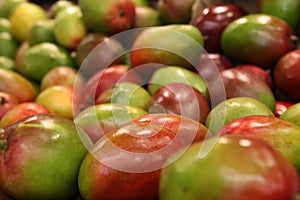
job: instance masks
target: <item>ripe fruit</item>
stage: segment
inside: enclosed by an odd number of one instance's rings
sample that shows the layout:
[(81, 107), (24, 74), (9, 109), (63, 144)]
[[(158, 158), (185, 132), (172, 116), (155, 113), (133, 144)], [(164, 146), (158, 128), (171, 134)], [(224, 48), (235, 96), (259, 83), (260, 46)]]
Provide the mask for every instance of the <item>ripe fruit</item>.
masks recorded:
[(213, 142), (214, 138), (198, 143), (194, 144), (176, 161), (162, 170), (160, 181), (160, 200), (179, 199), (203, 199), (207, 200), (216, 199), (230, 200), (237, 199), (249, 200), (258, 199), (293, 199), (299, 190), (299, 178), (296, 170), (285, 157), (266, 142), (253, 137), (237, 135), (228, 135), (219, 137), (208, 155), (201, 157), (201, 149), (206, 142)]
[(69, 119), (73, 119), (73, 118), (79, 111), (79, 104), (76, 104), (76, 102), (75, 93), (80, 91), (75, 91), (72, 86), (60, 85), (55, 85), (57, 86), (52, 86), (45, 89), (37, 96), (36, 100), (39, 104), (43, 105), (53, 112), (54, 114), (65, 117)]
[(79, 0), (79, 5), (81, 9), (82, 13), (83, 20), (86, 26), (90, 29), (96, 32), (112, 35), (120, 32), (125, 31), (133, 27), (134, 23), (135, 15), (135, 7), (134, 3), (130, 0), (109, 0), (111, 1), (103, 0)]
[(144, 116), (149, 113), (144, 110), (140, 108), (132, 106), (125, 105), (119, 104), (110, 103), (106, 104), (101, 104), (90, 106), (82, 111), (74, 118), (74, 122), (84, 130), (86, 134), (90, 139), (92, 143), (96, 143), (101, 137), (110, 131), (123, 125), (138, 117)]
[(18, 72), (24, 75), (25, 77), (30, 78), (36, 81), (41, 81), (45, 74), (50, 70), (58, 66), (63, 66), (61, 65), (69, 66), (73, 66), (73, 61), (68, 52), (63, 48), (53, 43), (49, 43), (41, 43), (30, 47), (26, 50), (24, 52), (21, 56), (21, 66), (17, 68)]
[(138, 72), (142, 75), (145, 80), (149, 79), (154, 71), (158, 68), (164, 67), (165, 65), (170, 66), (179, 66), (185, 68), (192, 68), (197, 63), (199, 56), (203, 51), (203, 38), (201, 32), (195, 27), (191, 25), (185, 24), (171, 24), (171, 25), (151, 27), (142, 30), (135, 39), (133, 44), (131, 48), (130, 61), (133, 67), (136, 67)]
[(264, 14), (257, 13), (255, 14), (250, 14), (239, 18), (230, 23), (225, 29), (222, 34), (221, 41), (221, 47), (225, 55), (238, 62), (257, 65), (263, 68), (270, 68), (275, 65), (279, 58), (288, 52), (294, 49), (295, 45), (291, 38), (293, 30), (287, 22), (277, 17)]
[(198, 90), (205, 96), (207, 95), (207, 86), (205, 80), (200, 76), (196, 73), (187, 69), (177, 66), (169, 66), (162, 68), (155, 71), (152, 75), (149, 81), (148, 88), (149, 92), (153, 95), (159, 88), (160, 87), (169, 83), (176, 82), (178, 82), (193, 86), (195, 88)]
[(289, 106), (281, 115), (280, 118), (287, 121), (291, 122), (299, 126), (300, 126), (300, 102)]
[(52, 111), (51, 111), (46, 107), (39, 103), (35, 102), (23, 102), (25, 103), (20, 103), (17, 105), (16, 105), (5, 114), (0, 121), (0, 127), (4, 127), (12, 124), (27, 117), (29, 117), (38, 114), (46, 114), (44, 113), (52, 114)]
[(20, 74), (16, 72), (9, 70), (4, 69), (0, 69), (0, 92), (5, 92), (10, 94), (16, 97), (19, 103), (30, 101), (32, 101), (36, 98), (37, 94), (37, 93), (30, 81)]
[(199, 123), (204, 123), (208, 114), (210, 110), (210, 105), (208, 101), (204, 95), (200, 91), (189, 85), (182, 83), (175, 82), (167, 84), (160, 87), (152, 96), (148, 106), (149, 113), (165, 113), (181, 115), (192, 119), (201, 122)]
[(287, 99), (292, 101), (296, 101), (296, 102), (300, 100), (300, 76), (298, 72), (300, 69), (300, 50), (297, 49), (289, 52), (282, 56), (276, 64), (274, 68), (273, 77), (276, 87)]
[(198, 28), (201, 32), (205, 38), (204, 43), (204, 47), (207, 52), (214, 53), (221, 52), (221, 36), (225, 27), (229, 24), (234, 20), (240, 18), (248, 13), (241, 7), (236, 4), (228, 3), (214, 3), (203, 8), (199, 10), (193, 18), (190, 23)]
[(183, 146), (183, 141), (176, 137), (175, 133), (154, 124), (143, 122), (136, 122), (124, 125), (110, 132), (104, 137), (100, 139), (86, 156), (82, 162), (78, 177), (78, 182), (80, 193), (84, 199), (91, 199), (106, 200), (110, 199), (137, 200), (141, 199), (152, 200), (158, 198), (158, 186), (160, 175), (160, 170), (169, 156)]
[(287, 0), (283, 1), (279, 0), (259, 0), (258, 3), (258, 12), (275, 16), (280, 18), (286, 21), (294, 30), (298, 30), (299, 26), (300, 18), (300, 14), (298, 11), (300, 8), (300, 1), (298, 0)]
[(45, 10), (40, 6), (37, 4), (25, 1), (24, 2), (19, 4), (12, 12), (9, 17), (9, 19), (11, 23), (11, 32), (15, 38), (16, 37), (19, 41), (24, 41), (27, 39), (27, 35), (31, 28), (33, 24), (39, 20), (42, 20), (47, 19), (47, 15)]
[(206, 119), (205, 124), (209, 129), (212, 133), (215, 133), (226, 124), (234, 120), (244, 116), (256, 115), (273, 116), (274, 116), (274, 114), (270, 108), (265, 104), (258, 100), (254, 98), (246, 97), (233, 97), (235, 98), (230, 98), (221, 102), (211, 109), (211, 110)]
[(225, 89), (226, 94), (226, 98), (241, 97), (249, 97), (257, 99), (265, 104), (273, 111), (275, 110), (275, 98), (272, 91), (267, 83), (255, 74), (251, 72), (239, 69), (240, 68), (230, 68), (220, 72), (220, 76), (222, 79), (222, 86), (220, 86), (219, 76), (216, 77), (210, 80), (208, 84), (209, 90), (215, 95), (213, 99), (215, 103), (223, 101), (224, 96), (221, 92)]
[(163, 23), (166, 24), (186, 24), (190, 21), (191, 17), (191, 13), (193, 4), (194, 4), (195, 0), (184, 0), (186, 1), (178, 0), (167, 0), (169, 1), (162, 0), (158, 0), (157, 5), (157, 10)]
[(96, 100), (95, 104), (108, 103), (114, 103), (138, 107), (142, 109), (147, 110), (149, 102), (151, 98), (151, 97), (147, 90), (141, 86), (137, 84), (129, 82), (121, 82), (117, 83), (112, 87), (103, 92)]
[(2, 129), (1, 140), (0, 138), (2, 153), (0, 159), (0, 179), (1, 189), (9, 194), (14, 198), (19, 199), (69, 199), (74, 198), (78, 195), (77, 182), (77, 176), (81, 162), (87, 152), (78, 135), (77, 129), (71, 120), (55, 115), (43, 115), (36, 115), (25, 119), (17, 123)]
[(74, 50), (86, 35), (88, 31), (83, 21), (82, 17), (82, 13), (79, 6), (72, 5), (74, 6), (69, 6), (63, 10), (58, 13), (55, 17), (55, 22), (53, 30), (55, 39), (56, 42), (62, 46), (68, 49)]
[(241, 117), (228, 123), (221, 128), (216, 134), (219, 135), (230, 134), (234, 134), (247, 135), (259, 138), (266, 141), (270, 144), (287, 158), (294, 167), (300, 172), (300, 160), (298, 156), (300, 149), (300, 128), (296, 125), (288, 121), (272, 116), (253, 115), (251, 116), (247, 116)]

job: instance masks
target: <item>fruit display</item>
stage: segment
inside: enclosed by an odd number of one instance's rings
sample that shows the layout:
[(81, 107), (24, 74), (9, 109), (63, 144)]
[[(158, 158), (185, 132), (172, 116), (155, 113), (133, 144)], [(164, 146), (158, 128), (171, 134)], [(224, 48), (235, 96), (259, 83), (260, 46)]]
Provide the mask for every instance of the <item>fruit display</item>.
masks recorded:
[(300, 97), (300, 0), (92, 0), (1, 0), (0, 6), (0, 200), (198, 200), (293, 200), (300, 199)]

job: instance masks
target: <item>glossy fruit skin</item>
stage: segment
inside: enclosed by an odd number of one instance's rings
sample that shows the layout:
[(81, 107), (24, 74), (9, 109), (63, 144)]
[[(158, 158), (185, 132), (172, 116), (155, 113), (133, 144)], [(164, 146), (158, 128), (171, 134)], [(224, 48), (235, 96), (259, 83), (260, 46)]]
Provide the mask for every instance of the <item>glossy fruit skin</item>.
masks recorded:
[(207, 96), (207, 84), (205, 80), (195, 72), (178, 66), (169, 66), (162, 68), (155, 71), (154, 72), (150, 78), (148, 85), (148, 90), (152, 96), (161, 86), (169, 83), (178, 82), (190, 85), (197, 89), (198, 90), (205, 96)]
[(78, 195), (77, 184), (77, 176), (81, 162), (87, 152), (78, 135), (76, 127), (72, 121), (55, 115), (47, 115), (43, 114), (34, 116), (7, 127), (2, 130), (1, 143), (8, 145), (3, 149), (3, 153), (0, 158), (0, 177), (1, 189), (17, 199), (67, 199), (74, 198)]
[(98, 0), (80, 0), (79, 5), (82, 11), (82, 16), (84, 22), (88, 28), (97, 32), (106, 34), (111, 35), (116, 34), (129, 29), (133, 27), (135, 16), (134, 3), (130, 0), (112, 0), (108, 1)]
[[(136, 122), (127, 124), (110, 132), (97, 143), (92, 150), (93, 156), (89, 152), (82, 162), (78, 177), (78, 181), (80, 193), (84, 199), (88, 199), (109, 200), (111, 199), (136, 200), (140, 199), (153, 200), (158, 200), (158, 187), (160, 171), (168, 156), (183, 147), (183, 143), (181, 139), (176, 137), (175, 133), (163, 128), (144, 122)], [(154, 157), (148, 153), (155, 153), (161, 150), (165, 151)], [(135, 159), (128, 155), (128, 153), (135, 154)], [(164, 148), (168, 145), (167, 149)]]
[(61, 85), (70, 86), (74, 88), (79, 91), (82, 91), (82, 89), (84, 85), (86, 80), (85, 79), (80, 72), (74, 68), (67, 66), (59, 66), (54, 68), (47, 72), (43, 78), (40, 83), (40, 89), (43, 90), (49, 87), (57, 85)]
[(152, 124), (154, 124), (163, 128), (165, 128), (177, 134), (177, 136), (181, 137), (182, 139), (185, 143), (185, 145), (189, 145), (192, 143), (203, 141), (205, 139), (211, 136), (207, 128), (203, 124), (199, 122), (183, 116), (181, 115), (162, 113), (158, 113), (154, 114), (152, 113), (133, 119), (133, 122), (146, 122)]
[[(211, 80), (208, 85), (210, 91), (214, 92), (214, 94), (218, 93), (222, 94), (221, 92), (225, 87), (226, 98), (241, 97), (250, 97), (259, 100), (265, 104), (273, 111), (275, 110), (275, 97), (272, 91), (265, 81), (264, 81), (259, 77), (251, 72), (243, 70), (236, 68), (230, 68), (220, 72), (220, 76), (223, 81), (223, 86), (224, 88), (220, 87), (220, 84), (217, 77)], [(219, 102), (223, 101), (224, 96), (220, 95), (213, 99), (215, 102)]]
[(165, 113), (181, 115), (192, 119), (201, 122), (199, 123), (204, 123), (208, 114), (210, 110), (210, 105), (206, 97), (198, 90), (186, 84), (182, 83), (178, 83), (174, 82), (175, 83), (170, 83), (162, 86), (153, 94), (149, 102), (148, 107), (150, 113)]
[(300, 1), (298, 0), (287, 0), (283, 1), (279, 0), (259, 0), (258, 3), (258, 12), (262, 13), (276, 16), (284, 20), (295, 30), (297, 30), (299, 25), (300, 14), (298, 11), (300, 8)]
[(134, 24), (134, 28), (147, 27), (155, 26), (159, 26), (162, 24), (161, 21), (158, 11), (148, 6), (137, 6), (136, 4), (135, 9), (135, 15), (136, 15)]
[(46, 43), (41, 43), (30, 47), (26, 50), (24, 52), (21, 57), (21, 64), (20, 68), (17, 68), (18, 72), (22, 74), (26, 77), (32, 79), (36, 81), (41, 81), (45, 74), (52, 69), (58, 66), (64, 65), (69, 66), (73, 66), (73, 60), (70, 55), (68, 51), (64, 48), (56, 44), (52, 43), (44, 42)]
[(186, 24), (190, 21), (192, 8), (193, 4), (196, 0), (187, 0), (183, 1), (179, 0), (167, 0), (169, 1), (162, 0), (158, 0), (157, 5), (157, 9), (161, 19), (164, 24)]
[(100, 104), (88, 107), (82, 111), (74, 118), (74, 122), (84, 130), (90, 139), (92, 143), (96, 143), (100, 138), (110, 131), (123, 125), (124, 124), (129, 122), (134, 119), (149, 114), (144, 110), (137, 107), (118, 104), (110, 103), (106, 104)]
[(220, 42), (222, 33), (226, 26), (234, 20), (239, 18), (249, 13), (241, 7), (235, 4), (227, 3), (217, 3), (210, 5), (206, 6), (202, 11), (198, 13), (190, 23), (195, 26), (201, 31), (204, 36), (205, 40), (204, 47), (207, 52), (214, 53), (221, 52), (221, 47)]
[(119, 56), (124, 50), (122, 44), (118, 41), (112, 38), (110, 38), (106, 35), (101, 33), (93, 32), (89, 32), (80, 42), (76, 48), (75, 60), (77, 68), (79, 68), (82, 74), (89, 78), (95, 73), (100, 70), (102, 70), (107, 67), (118, 64), (124, 63), (124, 56)]
[(274, 114), (272, 110), (265, 104), (258, 100), (254, 98), (248, 97), (235, 97), (224, 100), (211, 109), (211, 111), (208, 115), (205, 122), (205, 126), (214, 134), (219, 130), (225, 125), (230, 122), (234, 120), (244, 116), (259, 115), (270, 116), (274, 116)]
[(234, 66), (232, 62), (223, 55), (219, 53), (206, 53), (200, 55), (198, 63), (196, 68), (196, 72), (200, 74), (200, 76), (206, 80), (207, 83), (222, 71), (226, 69), (230, 68)]
[(280, 100), (276, 100), (276, 105), (274, 113), (276, 117), (280, 117), (288, 108), (295, 104), (296, 103), (288, 101)]
[(30, 30), (30, 29), (34, 23), (40, 20), (48, 19), (47, 18), (47, 14), (45, 10), (40, 6), (37, 4), (31, 2), (25, 1), (15, 7), (11, 12), (9, 16), (9, 20), (11, 21), (11, 32), (15, 38), (16, 38), (21, 42), (26, 40), (27, 39), (27, 35)]
[(85, 91), (83, 97), (84, 95), (83, 101), (84, 99), (83, 106), (86, 107), (89, 105), (93, 105), (95, 104), (95, 100), (106, 90), (112, 87), (119, 82), (130, 82), (135, 83), (139, 85), (143, 85), (143, 81), (141, 77), (135, 71), (130, 69), (131, 68), (127, 65), (121, 64), (117, 65), (112, 66), (99, 71), (89, 78), (86, 82), (83, 89)]
[(191, 25), (187, 24), (170, 24), (170, 25), (151, 27), (148, 28), (139, 33), (134, 42), (131, 49), (130, 58), (131, 65), (137, 69), (144, 79), (148, 81), (154, 71), (165, 66), (179, 66), (185, 68), (193, 69), (193, 65), (197, 63), (200, 53), (203, 52), (203, 45), (204, 41), (201, 32), (195, 27)]
[(300, 77), (299, 73), (300, 69), (300, 50), (296, 49), (287, 53), (282, 57), (279, 60), (276, 64), (274, 68), (273, 77), (275, 84), (276, 87), (288, 100), (296, 102), (300, 100)]
[(257, 65), (263, 68), (268, 69), (275, 65), (279, 58), (291, 50), (295, 49), (295, 45), (291, 38), (293, 34), (293, 29), (283, 20), (277, 17), (264, 14), (251, 14), (238, 18), (240, 19), (235, 20), (228, 25), (223, 32), (221, 38), (221, 48), (225, 55), (238, 62)]
[(80, 111), (79, 108), (80, 104), (75, 101), (80, 101), (76, 96), (76, 92), (71, 86), (59, 85), (55, 85), (57, 86), (52, 86), (44, 90), (37, 96), (36, 101), (37, 102), (42, 105), (46, 107), (52, 112), (57, 115), (65, 117), (69, 119), (73, 119)]
[(252, 116), (246, 116), (232, 121), (222, 127), (216, 134), (221, 135), (230, 134), (234, 134), (247, 135), (259, 138), (266, 141), (284, 155), (297, 170), (300, 173), (300, 160), (298, 156), (298, 152), (300, 151), (300, 127), (286, 120), (281, 119), (273, 116), (264, 116), (254, 115)]
[(112, 103), (138, 107), (147, 111), (148, 105), (151, 99), (151, 95), (149, 93), (145, 88), (140, 85), (134, 83), (128, 82), (120, 82), (115, 84), (112, 88), (110, 88), (105, 91), (97, 98), (95, 103), (97, 104), (108, 103)]
[(199, 157), (199, 151), (204, 142), (194, 144), (177, 160), (172, 164), (162, 170), (160, 182), (160, 200), (179, 199), (201, 199), (210, 200), (214, 199), (231, 200), (245, 200), (262, 199), (269, 200), (292, 199), (295, 194), (299, 191), (299, 180), (297, 172), (287, 159), (266, 142), (256, 138), (248, 136), (234, 135), (229, 135), (225, 136), (221, 136), (209, 154), (204, 157)]
[(81, 41), (86, 35), (88, 31), (83, 21), (82, 17), (82, 13), (79, 6), (75, 5), (71, 6), (69, 6), (57, 14), (55, 18), (55, 24), (53, 30), (55, 39), (57, 43), (66, 48), (71, 50), (75, 50), (78, 45)]
[(24, 102), (30, 101), (34, 101), (37, 95), (37, 93), (30, 81), (22, 75), (16, 72), (9, 70), (4, 69), (0, 69), (0, 83), (1, 81), (0, 88), (0, 92), (5, 92), (10, 94), (16, 97), (19, 103)]
[(300, 126), (300, 103), (294, 103), (294, 104), (289, 106), (281, 115), (280, 118), (284, 120), (288, 121), (297, 125), (298, 126)]
[(245, 64), (243, 65), (239, 65), (235, 66), (236, 69), (240, 69), (245, 70), (252, 72), (263, 80), (269, 87), (273, 92), (274, 87), (273, 78), (272, 78), (270, 70), (265, 70), (258, 66), (254, 65), (249, 65)]
[(0, 127), (4, 127), (12, 124), (27, 117), (29, 117), (38, 114), (45, 114), (45, 113), (49, 114), (53, 114), (53, 112), (46, 107), (39, 103), (35, 102), (23, 102), (25, 103), (20, 103), (17, 105), (16, 105), (5, 114), (0, 121)]

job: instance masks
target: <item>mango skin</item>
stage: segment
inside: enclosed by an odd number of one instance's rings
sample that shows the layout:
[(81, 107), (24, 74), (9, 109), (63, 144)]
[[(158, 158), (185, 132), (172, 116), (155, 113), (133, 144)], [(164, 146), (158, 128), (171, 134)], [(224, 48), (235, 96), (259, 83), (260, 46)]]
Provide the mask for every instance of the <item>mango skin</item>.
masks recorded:
[(76, 126), (72, 120), (54, 115), (41, 114), (33, 116), (0, 130), (2, 134), (0, 141), (2, 148), (2, 153), (0, 159), (0, 183), (3, 190), (16, 199), (44, 199), (67, 199), (74, 198), (78, 195), (77, 184), (77, 176), (81, 162), (87, 152), (78, 135)]
[(221, 37), (221, 46), (222, 50), (226, 56), (238, 62), (257, 65), (263, 68), (268, 69), (275, 65), (279, 58), (296, 47), (291, 38), (293, 34), (293, 30), (289, 24), (283, 20), (277, 17), (264, 14), (249, 14), (231, 22), (224, 30)]
[(35, 100), (37, 93), (31, 82), (22, 75), (16, 72), (9, 70), (4, 69), (0, 69), (0, 91), (8, 93), (16, 97), (19, 103), (31, 101)]
[[(202, 157), (198, 156), (205, 141), (201, 143), (195, 143), (176, 161), (162, 170), (160, 181), (160, 200), (177, 200), (188, 199), (192, 200), (200, 199), (211, 200), (215, 199), (230, 200), (235, 200), (272, 199), (292, 199), (299, 189), (299, 180), (297, 172), (289, 162), (277, 151), (265, 142), (259, 139), (250, 136), (232, 135), (227, 135), (219, 138), (213, 148), (208, 155)], [(209, 142), (211, 142), (216, 139), (212, 138)]]

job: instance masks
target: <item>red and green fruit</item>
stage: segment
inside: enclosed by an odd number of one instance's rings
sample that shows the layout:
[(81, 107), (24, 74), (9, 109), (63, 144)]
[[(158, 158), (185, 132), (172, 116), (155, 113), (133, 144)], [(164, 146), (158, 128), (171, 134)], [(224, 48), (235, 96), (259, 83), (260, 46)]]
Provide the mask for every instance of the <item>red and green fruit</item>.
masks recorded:
[(223, 55), (219, 53), (204, 53), (200, 55), (198, 63), (196, 67), (196, 72), (200, 74), (200, 76), (206, 80), (206, 82), (208, 82), (213, 78), (216, 76), (218, 76), (220, 72), (226, 69), (233, 67), (233, 63), (227, 58)]
[(149, 93), (145, 88), (140, 85), (134, 83), (128, 82), (120, 82), (118, 83), (117, 83), (112, 87), (106, 90), (97, 98), (95, 102), (96, 104), (107, 103), (113, 103), (120, 104), (137, 107), (146, 110), (148, 109), (148, 105), (151, 99), (151, 95)]
[(76, 87), (76, 90), (81, 91), (85, 84), (85, 79), (80, 72), (74, 68), (67, 66), (59, 66), (54, 68), (47, 72), (43, 78), (40, 83), (40, 89), (43, 90), (49, 87), (57, 85), (62, 85)]
[(276, 100), (276, 105), (274, 113), (276, 117), (280, 117), (289, 107), (295, 104), (294, 102), (281, 100)]
[(269, 87), (273, 92), (274, 87), (273, 78), (271, 74), (270, 70), (265, 70), (262, 68), (256, 65), (252, 65), (243, 64), (235, 66), (236, 69), (240, 69), (252, 72), (253, 73), (262, 79)]
[(138, 107), (131, 106), (119, 104), (109, 103), (107, 104), (100, 104), (88, 107), (82, 111), (74, 118), (74, 122), (84, 130), (90, 139), (92, 143), (96, 143), (101, 137), (110, 131), (123, 125), (127, 123), (136, 118), (149, 114), (144, 110)]
[(248, 135), (262, 139), (266, 141), (285, 156), (296, 169), (300, 173), (300, 160), (297, 155), (300, 151), (300, 127), (286, 120), (281, 119), (273, 116), (268, 116), (256, 115), (254, 116), (249, 116), (241, 117), (237, 119), (232, 121), (225, 125), (216, 133), (217, 135), (232, 134)]
[(273, 112), (267, 105), (260, 101), (254, 98), (248, 97), (233, 97), (235, 98), (230, 98), (225, 100), (221, 102), (211, 109), (211, 110), (206, 119), (205, 124), (214, 135), (217, 131), (218, 131), (225, 125), (230, 122), (234, 120), (244, 116), (259, 115), (270, 116), (274, 116)]
[(43, 105), (39, 103), (35, 102), (24, 102), (16, 105), (8, 111), (6, 113), (2, 118), (0, 121), (0, 127), (4, 127), (12, 124), (27, 117), (28, 117), (39, 114), (45, 114), (45, 113), (49, 114), (53, 114), (53, 112)]
[(149, 27), (154, 26), (158, 26), (162, 24), (158, 11), (151, 7), (147, 6), (137, 6), (136, 4), (135, 9), (135, 15), (136, 15), (134, 23), (134, 28)]
[(122, 44), (118, 41), (113, 38), (107, 36), (103, 34), (94, 32), (90, 32), (84, 37), (78, 45), (76, 49), (76, 54), (74, 59), (76, 63), (77, 68), (80, 68), (80, 72), (85, 76), (89, 78), (99, 71), (111, 66), (119, 64), (124, 64), (124, 56), (121, 54), (125, 52)]
[(0, 78), (1, 82), (0, 87), (0, 92), (5, 92), (15, 96), (19, 103), (30, 101), (32, 101), (36, 98), (37, 94), (35, 89), (29, 80), (22, 75), (16, 72), (9, 70), (4, 69), (0, 69)]
[(84, 199), (112, 199), (135, 200), (142, 199), (149, 200), (158, 199), (158, 195), (160, 172), (168, 156), (183, 147), (183, 141), (175, 136), (176, 134), (168, 130), (150, 123), (142, 122), (136, 122), (124, 125), (117, 129), (115, 129), (100, 139), (86, 156), (82, 162), (79, 173), (78, 178), (79, 191)]
[(83, 100), (84, 100), (83, 104), (86, 106), (95, 104), (95, 100), (105, 91), (110, 88), (111, 88), (116, 84), (122, 82), (131, 82), (140, 85), (144, 84), (143, 83), (143, 79), (135, 71), (130, 69), (130, 66), (123, 64), (119, 64), (121, 65), (114, 65), (105, 69), (97, 71), (94, 75), (89, 78), (84, 86), (84, 90), (85, 92), (83, 96)]
[(191, 119), (187, 117), (181, 115), (171, 114), (162, 113), (159, 113), (155, 114), (150, 114), (142, 116), (132, 120), (133, 123), (137, 122), (141, 122), (141, 123), (145, 122), (159, 126), (163, 128), (165, 128), (173, 132), (185, 142), (185, 145), (189, 145), (196, 142), (200, 142), (207, 138), (209, 138), (211, 135), (206, 126), (199, 122)]
[(50, 111), (57, 115), (62, 116), (69, 119), (73, 119), (80, 111), (80, 108), (79, 108), (81, 100), (76, 96), (79, 91), (74, 90), (72, 86), (62, 85), (55, 85), (45, 89), (39, 93), (35, 101), (49, 109)]
[(135, 39), (131, 48), (130, 59), (131, 65), (137, 68), (137, 71), (147, 80), (157, 68), (165, 67), (165, 65), (170, 66), (178, 66), (186, 68), (192, 68), (197, 63), (199, 56), (203, 51), (203, 43), (204, 41), (201, 32), (194, 26), (186, 24), (173, 24), (169, 25), (152, 27), (147, 28), (141, 31)]
[(153, 95), (160, 87), (169, 83), (179, 82), (182, 83), (189, 85), (195, 88), (201, 92), (204, 96), (207, 96), (207, 85), (205, 80), (198, 74), (194, 72), (184, 68), (177, 66), (168, 66), (163, 68), (155, 70), (154, 72), (150, 78), (148, 86), (148, 91)]
[(0, 159), (0, 177), (1, 189), (8, 193), (12, 197), (18, 199), (69, 199), (74, 198), (78, 195), (77, 178), (81, 162), (87, 152), (78, 135), (75, 125), (71, 120), (55, 115), (47, 115), (36, 115), (18, 122), (1, 130), (1, 145), (2, 153)]
[(214, 3), (203, 8), (194, 16), (190, 23), (195, 26), (200, 30), (203, 35), (204, 39), (204, 47), (208, 53), (209, 52), (214, 53), (221, 52), (221, 36), (225, 28), (233, 21), (247, 14), (248, 14), (246, 10), (239, 6), (235, 4), (229, 3)]
[(221, 37), (221, 48), (225, 55), (234, 60), (246, 64), (254, 64), (266, 69), (274, 66), (281, 56), (290, 51), (295, 49), (295, 45), (291, 38), (293, 34), (293, 30), (287, 22), (277, 17), (259, 13), (249, 14), (241, 17), (231, 22), (224, 30)]
[[(226, 97), (227, 99), (237, 97), (249, 97), (257, 99), (265, 104), (273, 111), (275, 110), (275, 97), (272, 91), (267, 83), (258, 76), (252, 72), (243, 70), (234, 67), (234, 68), (227, 69), (220, 72), (220, 76), (222, 79), (222, 88), (220, 85), (219, 76), (212, 79), (208, 82), (208, 87), (210, 92), (214, 94), (214, 103), (221, 102), (224, 100), (224, 96), (222, 92), (225, 88)], [(215, 94), (220, 94), (216, 96)]]
[(297, 125), (300, 126), (300, 103), (294, 103), (294, 104), (289, 106), (281, 115), (280, 118), (284, 120), (288, 121)]
[(96, 32), (102, 33), (110, 35), (116, 34), (129, 29), (133, 27), (135, 18), (135, 5), (132, 0), (108, 0), (110, 1), (104, 0), (79, 0), (79, 5), (81, 9), (82, 13), (83, 20), (88, 29), (90, 29)]
[(164, 24), (188, 24), (191, 18), (192, 9), (193, 3), (194, 5), (195, 0), (184, 0), (186, 1), (178, 0), (167, 0), (169, 1), (162, 0), (158, 0), (157, 5), (157, 10), (160, 16), (163, 23)]
[(248, 136), (234, 135), (228, 135), (219, 137), (209, 154), (203, 157), (200, 156), (202, 146), (207, 142), (217, 139), (214, 138), (198, 143), (192, 145), (180, 158), (170, 165), (162, 169), (160, 180), (160, 200), (179, 199), (221, 199), (225, 200), (240, 199), (246, 200), (261, 199), (293, 199), (297, 194), (299, 190), (299, 178), (296, 170), (285, 157), (266, 142), (260, 139)]
[(73, 50), (76, 49), (78, 45), (81, 41), (86, 35), (88, 31), (83, 21), (82, 17), (82, 13), (80, 7), (76, 5), (72, 5), (67, 7), (58, 13), (55, 17), (55, 22), (53, 30), (55, 39), (56, 42), (65, 48)]
[(300, 89), (299, 91), (300, 82), (299, 73), (300, 67), (299, 62), (300, 64), (300, 50), (296, 49), (289, 52), (282, 56), (276, 64), (274, 68), (273, 77), (276, 87), (285, 97), (292, 101), (296, 101), (296, 102), (300, 100)]
[(150, 100), (148, 106), (149, 113), (165, 113), (181, 115), (192, 119), (201, 122), (199, 123), (204, 123), (208, 114), (210, 111), (210, 105), (207, 99), (200, 91), (189, 85), (182, 83), (175, 82), (167, 84), (162, 86), (152, 95)]

